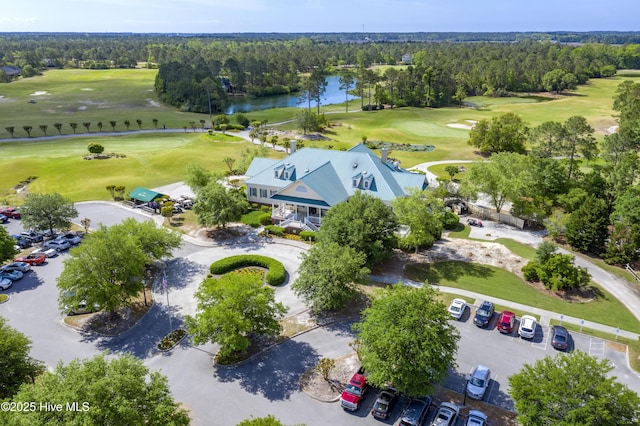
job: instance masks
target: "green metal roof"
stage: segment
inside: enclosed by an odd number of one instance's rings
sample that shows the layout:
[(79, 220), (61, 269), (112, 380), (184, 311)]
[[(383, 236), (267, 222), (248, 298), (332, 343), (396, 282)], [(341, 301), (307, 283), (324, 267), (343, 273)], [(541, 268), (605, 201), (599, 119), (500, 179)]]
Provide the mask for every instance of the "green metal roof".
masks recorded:
[(128, 195), (133, 199), (144, 202), (149, 202), (161, 197), (165, 195), (145, 188), (137, 187)]

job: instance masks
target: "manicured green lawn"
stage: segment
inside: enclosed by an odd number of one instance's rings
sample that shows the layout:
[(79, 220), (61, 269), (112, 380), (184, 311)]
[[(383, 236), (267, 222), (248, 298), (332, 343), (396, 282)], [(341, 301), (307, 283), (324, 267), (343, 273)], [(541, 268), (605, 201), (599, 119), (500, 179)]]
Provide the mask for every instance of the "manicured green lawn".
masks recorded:
[[(29, 191), (43, 193), (58, 192), (75, 201), (106, 199), (111, 197), (105, 188), (109, 185), (124, 185), (129, 191), (138, 186), (155, 187), (183, 180), (186, 166), (191, 163), (198, 163), (213, 171), (223, 171), (227, 168), (221, 160), (226, 157), (240, 158), (241, 151), (252, 144), (231, 135), (216, 134), (212, 135), (190, 132), (167, 134), (140, 134), (115, 137), (103, 137), (98, 140), (105, 147), (105, 151), (125, 154), (126, 158), (113, 158), (102, 160), (83, 160), (83, 156), (87, 154), (87, 144), (97, 139), (88, 137), (45, 141), (9, 142), (2, 145), (3, 155), (0, 159), (0, 166), (4, 172), (0, 176), (0, 187), (6, 191), (28, 176), (38, 176), (30, 185)], [(269, 156), (282, 157), (283, 153), (269, 152)]]
[(536, 249), (531, 246), (519, 242), (512, 239), (504, 238), (499, 238), (493, 241), (503, 245), (507, 248), (513, 253), (526, 259), (531, 260), (535, 259)]
[(242, 215), (240, 221), (243, 223), (253, 227), (258, 227), (261, 225), (259, 220), (261, 216), (262, 216), (266, 213), (260, 210), (254, 210)]
[(430, 264), (418, 264), (408, 265), (405, 269), (405, 276), (409, 279), (460, 288), (520, 303), (611, 326), (634, 332), (640, 332), (640, 322), (618, 301), (602, 289), (597, 288), (600, 296), (590, 302), (582, 303), (569, 303), (541, 293), (526, 284), (517, 276), (505, 270), (490, 266), (461, 262), (449, 261)]

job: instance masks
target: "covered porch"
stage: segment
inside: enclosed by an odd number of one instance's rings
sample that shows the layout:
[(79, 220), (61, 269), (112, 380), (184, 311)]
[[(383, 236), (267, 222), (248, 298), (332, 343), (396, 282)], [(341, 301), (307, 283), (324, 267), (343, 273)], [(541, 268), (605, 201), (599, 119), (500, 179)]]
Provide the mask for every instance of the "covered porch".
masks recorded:
[(316, 231), (321, 227), (322, 220), (329, 208), (324, 202), (320, 202), (316, 205), (309, 203), (303, 204), (287, 201), (276, 203), (272, 203), (272, 213), (271, 217), (273, 222), (279, 226), (284, 227), (297, 228), (301, 230)]

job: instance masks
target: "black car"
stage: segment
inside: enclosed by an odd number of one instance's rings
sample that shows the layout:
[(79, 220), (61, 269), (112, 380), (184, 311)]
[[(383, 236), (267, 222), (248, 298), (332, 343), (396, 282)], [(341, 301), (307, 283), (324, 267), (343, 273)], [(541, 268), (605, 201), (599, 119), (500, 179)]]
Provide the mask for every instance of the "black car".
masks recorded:
[(556, 325), (552, 327), (551, 332), (551, 345), (556, 349), (561, 350), (565, 350), (568, 348), (569, 338), (568, 330), (564, 327)]
[(426, 417), (430, 406), (432, 401), (432, 397), (427, 397), (421, 398), (412, 399), (409, 405), (405, 409), (403, 413), (400, 421), (398, 426), (418, 426), (422, 424)]
[(377, 398), (372, 408), (371, 412), (374, 417), (380, 419), (387, 419), (392, 411), (395, 404), (397, 400), (397, 391), (392, 388), (387, 388), (378, 393)]
[(483, 301), (482, 303), (476, 312), (473, 321), (476, 326), (484, 328), (488, 326), (489, 322), (490, 322), (495, 310), (494, 304), (489, 301)]

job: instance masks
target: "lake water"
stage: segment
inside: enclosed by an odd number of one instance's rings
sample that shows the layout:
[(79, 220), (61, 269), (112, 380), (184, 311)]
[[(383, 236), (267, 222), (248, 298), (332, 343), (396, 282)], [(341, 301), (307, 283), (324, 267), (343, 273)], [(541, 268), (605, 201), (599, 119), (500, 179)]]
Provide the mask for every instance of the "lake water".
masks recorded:
[[(306, 100), (301, 102), (299, 98), (300, 93), (296, 94), (292, 94), (271, 96), (267, 97), (251, 98), (244, 97), (240, 98), (230, 98), (230, 104), (225, 113), (230, 114), (241, 112), (245, 113), (255, 111), (273, 108), (294, 107), (307, 107), (308, 103)], [(326, 78), (327, 86), (321, 101), (321, 105), (339, 104), (345, 102), (345, 94), (344, 90), (340, 90), (339, 76), (330, 76)], [(349, 101), (359, 98), (349, 94)], [(317, 107), (316, 102), (312, 101), (311, 104), (312, 108)]]

